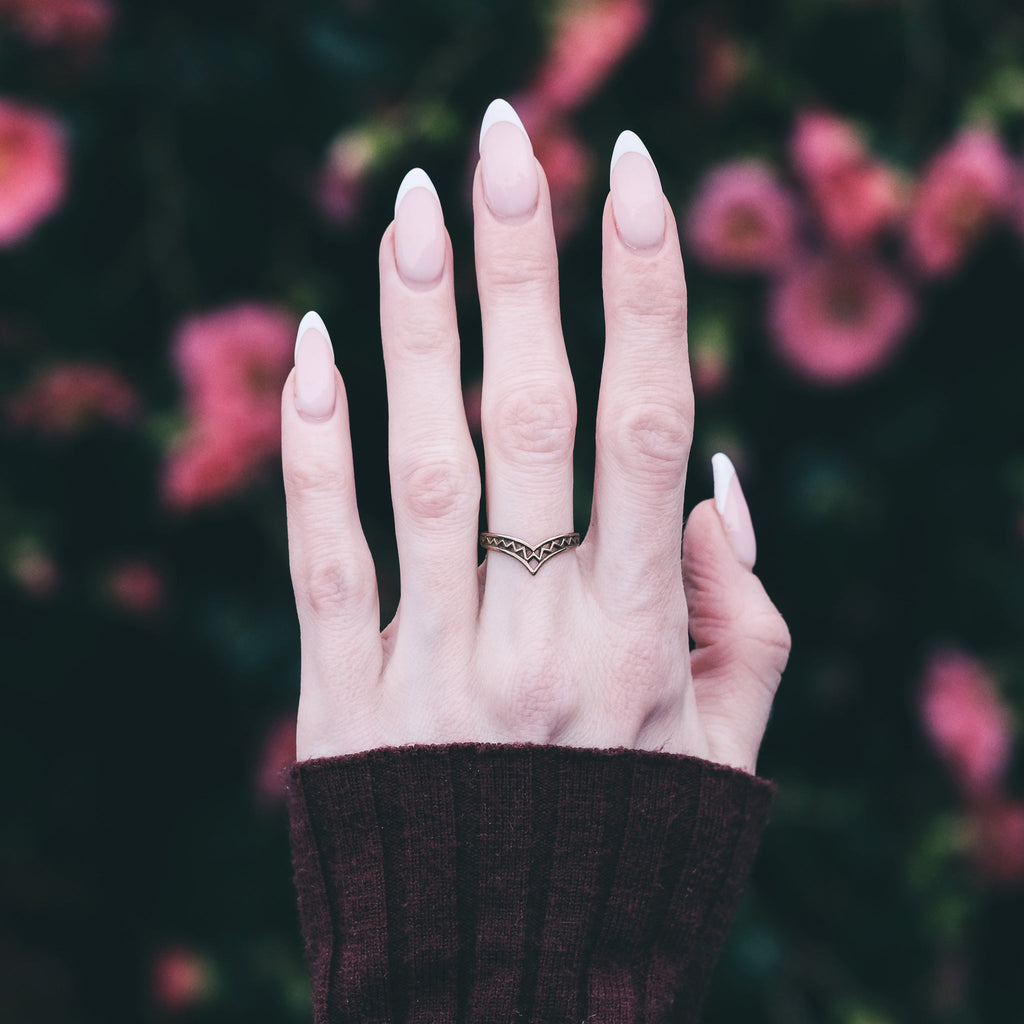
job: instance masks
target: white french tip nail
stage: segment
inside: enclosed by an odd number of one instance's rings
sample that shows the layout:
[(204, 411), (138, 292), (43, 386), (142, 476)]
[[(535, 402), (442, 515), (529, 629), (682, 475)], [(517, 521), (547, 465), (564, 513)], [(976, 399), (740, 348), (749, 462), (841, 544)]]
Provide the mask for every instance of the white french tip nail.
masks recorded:
[(718, 453), (712, 456), (712, 463), (714, 486), (714, 498), (719, 515), (724, 516), (729, 486), (736, 475), (735, 467), (728, 456), (723, 453)]
[(395, 203), (395, 216), (402, 200), (408, 192), (415, 188), (422, 187), (427, 189), (438, 199), (437, 191), (428, 175), (420, 168), (413, 168), (404, 176), (397, 193)]
[(311, 310), (304, 315), (299, 324), (296, 334), (295, 352), (293, 354), (293, 361), (297, 353), (299, 340), (302, 338), (307, 329), (313, 328), (321, 332), (328, 341), (330, 341), (330, 335), (322, 319), (318, 313)]
[(492, 101), (486, 110), (482, 121), (479, 138), (478, 149), (482, 144), (483, 139), (487, 132), (495, 123), (503, 121), (517, 125), (523, 132), (528, 137), (525, 127), (513, 107), (506, 100), (498, 98)]
[(624, 154), (631, 152), (642, 153), (648, 160), (652, 159), (649, 152), (643, 142), (635, 132), (628, 130), (621, 132), (614, 146), (610, 162), (609, 174), (619, 160)]

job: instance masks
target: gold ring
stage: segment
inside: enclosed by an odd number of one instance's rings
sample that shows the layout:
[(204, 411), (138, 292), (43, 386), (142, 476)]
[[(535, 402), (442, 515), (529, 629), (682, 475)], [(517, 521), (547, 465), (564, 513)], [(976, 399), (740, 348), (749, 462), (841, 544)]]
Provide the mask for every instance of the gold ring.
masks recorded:
[(556, 536), (542, 542), (536, 546), (531, 546), (519, 539), (494, 533), (482, 532), (479, 536), (480, 546), (484, 549), (508, 554), (525, 566), (531, 575), (535, 575), (543, 563), (560, 552), (576, 547), (580, 544), (580, 534), (577, 532)]

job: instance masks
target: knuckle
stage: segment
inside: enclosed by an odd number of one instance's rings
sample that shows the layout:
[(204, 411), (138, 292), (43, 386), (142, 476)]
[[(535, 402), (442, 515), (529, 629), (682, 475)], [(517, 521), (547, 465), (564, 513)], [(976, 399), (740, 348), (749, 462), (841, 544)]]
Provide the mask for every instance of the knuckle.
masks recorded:
[(480, 479), (476, 468), (463, 460), (449, 457), (415, 462), (397, 469), (395, 484), (401, 502), (415, 519), (433, 521), (444, 519), (461, 514), (476, 516), (480, 498)]
[(781, 673), (788, 661), (792, 646), (792, 639), (790, 631), (782, 615), (773, 607), (772, 612), (766, 616), (761, 625), (760, 636), (761, 642), (770, 654), (772, 665)]
[(684, 473), (692, 437), (692, 419), (687, 408), (680, 404), (646, 402), (628, 407), (603, 421), (599, 430), (602, 445), (607, 447), (622, 465), (641, 468), (671, 482), (680, 482)]
[(677, 337), (684, 337), (687, 329), (687, 304), (685, 283), (681, 277), (677, 280), (655, 282), (653, 288), (650, 281), (638, 282), (638, 287), (631, 289), (620, 313), (627, 327), (635, 327), (645, 332), (654, 329), (657, 333)]
[(541, 742), (549, 741), (557, 736), (572, 716), (572, 696), (557, 674), (553, 673), (551, 666), (521, 672), (508, 684), (505, 695), (505, 716), (519, 731)]
[(576, 426), (576, 402), (571, 384), (552, 383), (519, 390), (505, 395), (484, 422), (488, 425), (493, 424), (494, 438), (500, 451), (513, 459), (523, 454), (533, 457), (550, 457), (562, 459), (572, 450)]
[(520, 299), (526, 293), (553, 301), (557, 301), (557, 274), (555, 270), (555, 258), (553, 252), (531, 248), (525, 248), (504, 253), (500, 259), (490, 261), (482, 271), (488, 286), (500, 292), (510, 292)]
[(425, 304), (404, 310), (399, 322), (390, 334), (388, 347), (398, 350), (401, 357), (424, 355), (435, 356), (442, 353), (451, 353), (456, 349), (454, 332), (448, 324), (442, 321), (437, 310), (433, 307)]
[(300, 578), (294, 581), (295, 592), (316, 618), (335, 619), (352, 614), (354, 610), (363, 607), (373, 598), (375, 583), (372, 573), (355, 560), (334, 555), (314, 562), (308, 571)]
[(348, 475), (341, 467), (325, 462), (308, 463), (288, 462), (284, 466), (283, 473), (286, 489), (290, 496), (299, 501), (317, 500), (347, 493), (352, 485)]
[(773, 692), (788, 662), (791, 646), (791, 634), (781, 614), (772, 605), (769, 610), (750, 618), (744, 640), (738, 645), (737, 656), (747, 668), (751, 675), (761, 680)]

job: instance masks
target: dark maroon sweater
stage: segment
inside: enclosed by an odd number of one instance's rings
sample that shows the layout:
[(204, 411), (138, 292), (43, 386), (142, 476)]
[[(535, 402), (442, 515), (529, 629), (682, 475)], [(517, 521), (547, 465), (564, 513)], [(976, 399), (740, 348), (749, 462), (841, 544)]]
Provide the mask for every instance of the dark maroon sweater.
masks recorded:
[(301, 921), (311, 970), (315, 1024), (641, 1024), (693, 1022), (756, 851), (773, 792), (772, 784), (743, 772), (687, 756), (624, 749), (600, 750), (528, 745), (456, 744), (389, 748), (296, 764), (291, 773), (289, 794), (292, 844)]

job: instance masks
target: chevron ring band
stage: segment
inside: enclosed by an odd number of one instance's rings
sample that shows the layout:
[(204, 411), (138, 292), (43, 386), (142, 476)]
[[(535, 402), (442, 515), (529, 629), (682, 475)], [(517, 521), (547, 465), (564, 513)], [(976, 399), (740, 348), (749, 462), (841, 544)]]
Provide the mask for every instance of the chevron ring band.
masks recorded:
[(482, 532), (479, 536), (480, 546), (485, 549), (508, 554), (525, 566), (531, 575), (535, 575), (543, 563), (561, 552), (579, 546), (581, 536), (576, 532), (550, 538), (533, 547), (518, 539), (489, 532)]

